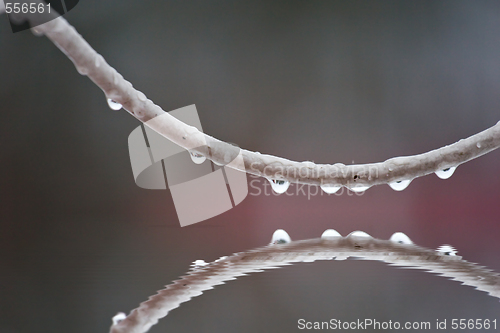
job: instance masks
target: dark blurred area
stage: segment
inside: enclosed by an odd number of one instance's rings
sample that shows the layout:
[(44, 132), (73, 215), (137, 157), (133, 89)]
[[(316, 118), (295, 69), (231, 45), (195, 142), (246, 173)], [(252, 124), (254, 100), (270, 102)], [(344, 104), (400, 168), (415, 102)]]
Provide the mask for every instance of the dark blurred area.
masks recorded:
[[(157, 290), (186, 272), (194, 259), (214, 260), (218, 257), (268, 244), (273, 231), (283, 227), (293, 239), (316, 238), (329, 227), (345, 235), (354, 230), (362, 230), (377, 238), (388, 239), (394, 231), (403, 231), (418, 245), (435, 248), (444, 243), (453, 245), (465, 259), (500, 271), (500, 178), (499, 174), (500, 150), (460, 166), (448, 181), (432, 175), (414, 180), (404, 192), (395, 192), (388, 186), (375, 186), (362, 195), (302, 195), (293, 184), (286, 195), (256, 195), (252, 189), (245, 201), (225, 214), (185, 228), (180, 228), (169, 191), (144, 190), (134, 185), (126, 138), (140, 123), (124, 111), (110, 111), (103, 93), (87, 77), (79, 75), (70, 60), (45, 37), (36, 37), (28, 31), (12, 34), (6, 15), (0, 15), (0, 171), (0, 332), (106, 332), (116, 311), (129, 312)], [(422, 153), (457, 141), (494, 125), (500, 118), (500, 2), (492, 1), (103, 1), (83, 0), (65, 17), (107, 62), (166, 111), (196, 103), (205, 133), (248, 149), (301, 161), (355, 163), (378, 162), (396, 156)], [(343, 261), (300, 264), (243, 278), (219, 287), (169, 313), (151, 332), (297, 332), (297, 320), (364, 319), (411, 321), (462, 318), (469, 319), (498, 317), (500, 303), (486, 294), (427, 273), (392, 268), (377, 262)]]

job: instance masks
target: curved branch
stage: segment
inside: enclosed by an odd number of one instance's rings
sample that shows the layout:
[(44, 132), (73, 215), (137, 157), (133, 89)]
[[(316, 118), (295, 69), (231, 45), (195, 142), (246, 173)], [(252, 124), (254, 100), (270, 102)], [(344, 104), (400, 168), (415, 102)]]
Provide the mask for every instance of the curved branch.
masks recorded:
[(325, 232), (322, 238), (290, 242), (286, 244), (278, 244), (287, 241), (282, 238), (275, 244), (236, 254), (215, 261), (209, 264), (202, 263), (187, 274), (149, 298), (127, 316), (123, 314), (117, 315), (116, 319), (121, 318), (111, 328), (110, 333), (139, 333), (146, 332), (170, 311), (193, 298), (214, 287), (247, 274), (280, 267), (298, 262), (310, 262), (318, 260), (343, 260), (349, 257), (380, 261), (396, 266), (402, 266), (420, 269), (459, 281), (463, 284), (474, 287), (479, 290), (487, 292), (492, 296), (500, 298), (500, 276), (496, 273), (478, 265), (464, 260), (459, 256), (445, 254), (449, 253), (455, 254), (450, 246), (443, 246), (441, 250), (436, 251), (413, 245), (406, 235), (397, 232), (390, 240), (383, 240), (375, 239), (362, 232), (354, 232), (346, 237), (342, 237), (335, 232), (330, 231), (330, 236)]
[[(457, 166), (500, 147), (500, 123), (482, 132), (455, 143), (423, 154), (391, 158), (383, 162), (359, 165), (327, 164), (315, 164), (311, 162), (297, 162), (282, 158), (258, 153), (242, 149), (244, 164), (238, 167), (240, 171), (272, 179), (304, 184), (329, 186), (333, 188), (343, 186), (356, 190), (364, 190), (373, 185), (402, 183), (406, 185), (415, 178)], [(45, 34), (71, 60), (82, 75), (86, 75), (99, 87), (103, 90), (107, 98), (117, 102), (132, 115), (144, 123), (162, 114), (161, 121), (157, 121), (153, 129), (169, 140), (184, 148), (201, 154), (218, 164), (228, 164), (226, 152), (230, 150), (230, 145), (203, 133), (168, 114), (150, 100), (141, 92), (137, 90), (106, 62), (64, 18), (60, 17), (36, 28), (36, 34)]]

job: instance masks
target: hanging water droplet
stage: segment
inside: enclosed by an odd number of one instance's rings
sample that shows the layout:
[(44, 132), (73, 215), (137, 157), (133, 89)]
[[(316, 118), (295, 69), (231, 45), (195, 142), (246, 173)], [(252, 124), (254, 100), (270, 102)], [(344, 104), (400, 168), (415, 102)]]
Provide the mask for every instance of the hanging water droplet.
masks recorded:
[(326, 229), (321, 236), (322, 239), (326, 238), (337, 237), (342, 237), (340, 233), (333, 229)]
[(396, 232), (391, 236), (389, 240), (395, 243), (404, 244), (413, 244), (413, 243), (407, 235), (401, 232)]
[(108, 104), (111, 109), (117, 111), (121, 109), (122, 107), (123, 106), (119, 103), (113, 100), (108, 98), (107, 101)]
[(139, 91), (137, 94), (138, 99), (143, 102), (144, 102), (148, 99), (147, 98), (144, 93), (143, 93)]
[(268, 178), (269, 181), (274, 192), (278, 194), (282, 194), (282, 193), (286, 192), (290, 184), (290, 182), (286, 180), (270, 179)]
[(436, 251), (444, 255), (452, 256), (456, 256), (457, 252), (457, 250), (450, 245), (445, 244), (445, 245), (440, 246)]
[(411, 181), (412, 180), (401, 180), (403, 181), (398, 181), (390, 183), (389, 182), (389, 186), (394, 190), (397, 191), (401, 191), (407, 188), (409, 185)]
[(450, 178), (455, 171), (456, 169), (456, 167), (452, 167), (441, 170), (435, 172), (435, 173), (438, 177), (442, 179), (446, 179)]
[(354, 192), (361, 192), (365, 191), (371, 187), (369, 186), (358, 186), (354, 187), (349, 187), (350, 190)]
[(353, 237), (368, 238), (372, 238), (372, 236), (371, 236), (365, 232), (361, 231), (353, 231), (346, 237)]
[(477, 148), (481, 148), (481, 144), (479, 142), (476, 144)]
[(205, 266), (209, 264), (203, 260), (196, 260), (190, 265), (193, 269), (197, 269)]
[(321, 185), (320, 187), (325, 193), (329, 194), (333, 194), (337, 192), (342, 186), (337, 186), (331, 185), (325, 184), (327, 185)]
[(292, 242), (290, 237), (286, 231), (282, 229), (278, 229), (273, 233), (272, 237), (271, 244), (283, 244)]
[(201, 164), (206, 161), (206, 157), (201, 154), (200, 154), (196, 152), (190, 152), (190, 154), (192, 161), (196, 164)]
[(113, 325), (117, 325), (120, 322), (126, 318), (126, 314), (122, 312), (120, 312), (113, 316), (112, 319)]

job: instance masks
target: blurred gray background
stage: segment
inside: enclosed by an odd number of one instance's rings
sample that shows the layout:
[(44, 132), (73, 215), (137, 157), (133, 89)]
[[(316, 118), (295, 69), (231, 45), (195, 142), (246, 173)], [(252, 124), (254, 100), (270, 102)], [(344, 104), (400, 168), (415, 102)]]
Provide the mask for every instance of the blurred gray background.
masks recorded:
[[(254, 189), (243, 203), (227, 213), (192, 226), (180, 228), (169, 191), (144, 190), (134, 185), (126, 138), (140, 123), (125, 112), (109, 110), (103, 93), (88, 78), (78, 74), (70, 61), (45, 37), (35, 37), (28, 31), (12, 34), (5, 14), (0, 17), (0, 173), (0, 332), (106, 332), (116, 311), (129, 312), (154, 292), (186, 272), (192, 260), (209, 260), (267, 244), (275, 228), (287, 229), (293, 239), (318, 238), (325, 229), (334, 228), (344, 235), (359, 229), (386, 240), (393, 232), (403, 231), (419, 245), (434, 248), (444, 243), (454, 245), (464, 258), (500, 271), (500, 200), (499, 150), (461, 166), (448, 181), (432, 175), (414, 180), (404, 192), (395, 192), (387, 186), (375, 186), (362, 195), (297, 195), (293, 184), (288, 191), (293, 195), (255, 195)], [(500, 1), (101, 1), (81, 0), (78, 6), (65, 16), (97, 51), (128, 80), (166, 111), (195, 103), (205, 132), (248, 149), (301, 161), (355, 163), (378, 162), (395, 156), (421, 153), (454, 142), (494, 125), (500, 117)], [(500, 302), (486, 294), (427, 273), (391, 268), (376, 262), (345, 261), (301, 264), (241, 278), (212, 290), (171, 312), (150, 332), (295, 332), (298, 319), (317, 320), (371, 318), (381, 321), (426, 321), (486, 318), (499, 320)], [(253, 183), (263, 188), (263, 178)]]

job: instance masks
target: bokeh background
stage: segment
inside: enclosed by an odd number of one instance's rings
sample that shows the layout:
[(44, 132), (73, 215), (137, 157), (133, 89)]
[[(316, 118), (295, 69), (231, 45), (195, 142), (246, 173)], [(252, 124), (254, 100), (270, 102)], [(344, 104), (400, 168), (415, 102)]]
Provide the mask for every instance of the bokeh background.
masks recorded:
[[(189, 227), (180, 228), (169, 191), (141, 190), (133, 181), (126, 138), (140, 123), (125, 112), (109, 110), (103, 93), (88, 78), (78, 74), (70, 61), (45, 37), (35, 37), (28, 31), (12, 34), (5, 14), (0, 17), (0, 204), (0, 333), (50, 332), (106, 332), (117, 311), (129, 312), (153, 293), (186, 272), (192, 260), (210, 260), (267, 244), (274, 230), (282, 227), (295, 239), (316, 238), (329, 227), (345, 235), (356, 229), (386, 240), (395, 231), (405, 232), (417, 244), (434, 249), (444, 243), (454, 245), (465, 259), (500, 271), (500, 150), (460, 166), (452, 177), (444, 181), (433, 175), (414, 180), (404, 192), (395, 192), (387, 186), (375, 186), (362, 195), (297, 195), (293, 184), (288, 195), (256, 195), (253, 188), (245, 201), (227, 213)], [(395, 156), (421, 153), (454, 142), (494, 125), (500, 118), (500, 3), (496, 1), (183, 1), (81, 0), (78, 6), (65, 16), (97, 51), (128, 80), (166, 111), (195, 103), (205, 132), (245, 148), (297, 160), (350, 164), (382, 161)], [(369, 318), (385, 321), (429, 321), (459, 319), (499, 319), (499, 300), (455, 282), (423, 272), (391, 268), (382, 263), (350, 261), (301, 264), (244, 277), (212, 290), (173, 311), (150, 332), (296, 332), (298, 319), (326, 321), (333, 317), (344, 321)], [(263, 178), (253, 183), (263, 189)]]

